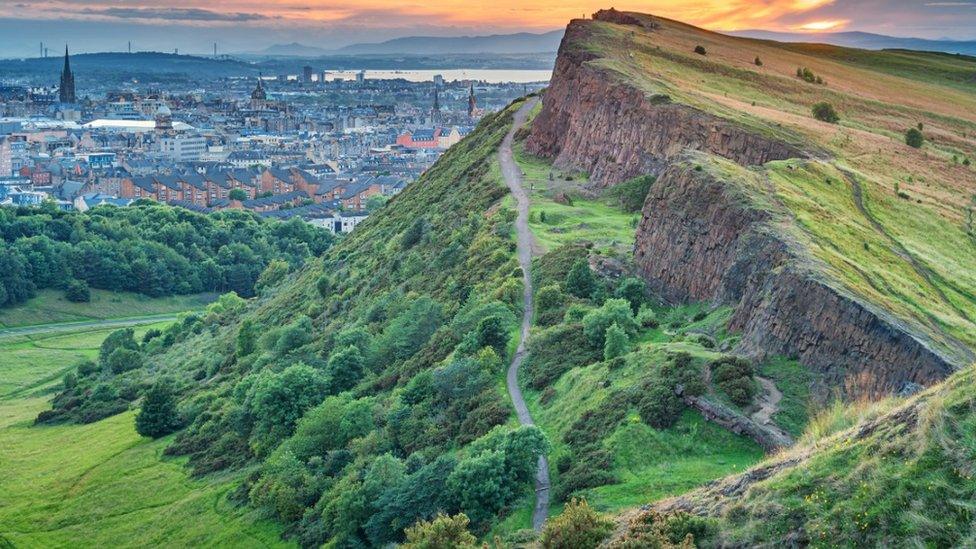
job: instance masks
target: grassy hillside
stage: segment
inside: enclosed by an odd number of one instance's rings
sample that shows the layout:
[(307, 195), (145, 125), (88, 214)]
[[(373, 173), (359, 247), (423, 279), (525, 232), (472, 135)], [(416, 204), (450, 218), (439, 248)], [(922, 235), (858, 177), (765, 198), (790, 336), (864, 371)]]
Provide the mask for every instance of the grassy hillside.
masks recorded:
[[(204, 481), (190, 479), (181, 461), (159, 459), (167, 441), (152, 441), (136, 434), (131, 412), (88, 425), (32, 426), (37, 414), (49, 406), (47, 396), (60, 382), (61, 376), (77, 362), (97, 355), (99, 345), (111, 330), (81, 331), (3, 340), (0, 345), (3, 362), (0, 371), (0, 465), (0, 545), (21, 547), (120, 546), (216, 544), (249, 547), (278, 546), (279, 533), (273, 524), (231, 504), (225, 496), (240, 481), (237, 475), (210, 478)], [(163, 324), (139, 327), (137, 335)]]
[[(972, 214), (976, 200), (976, 122), (970, 114), (976, 109), (976, 89), (970, 79), (976, 71), (976, 59), (919, 52), (868, 52), (830, 46), (779, 43), (724, 36), (665, 19), (638, 15), (644, 26), (588, 21), (586, 42), (574, 45), (597, 56), (586, 63), (603, 69), (609, 77), (715, 115), (772, 138), (787, 141), (811, 153), (811, 159), (769, 163), (748, 176), (728, 173), (728, 181), (756, 186), (753, 191), (783, 218), (780, 229), (799, 242), (826, 274), (854, 294), (907, 323), (928, 342), (954, 357), (971, 358), (976, 340), (976, 242)], [(840, 116), (837, 124), (818, 121), (811, 114), (812, 105), (826, 100)], [(904, 135), (909, 128), (920, 128), (926, 142), (920, 149), (906, 145)], [(823, 83), (808, 82), (797, 76), (797, 68), (807, 68)], [(698, 45), (705, 49), (704, 56), (693, 51)]]
[(42, 290), (33, 298), (22, 304), (0, 309), (0, 328), (5, 328), (67, 322), (74, 322), (129, 317), (137, 315), (152, 315), (174, 313), (203, 308), (216, 298), (216, 294), (199, 294), (188, 296), (174, 296), (155, 298), (137, 294), (94, 289), (91, 293), (89, 302), (78, 303), (67, 300), (61, 291), (53, 290)]

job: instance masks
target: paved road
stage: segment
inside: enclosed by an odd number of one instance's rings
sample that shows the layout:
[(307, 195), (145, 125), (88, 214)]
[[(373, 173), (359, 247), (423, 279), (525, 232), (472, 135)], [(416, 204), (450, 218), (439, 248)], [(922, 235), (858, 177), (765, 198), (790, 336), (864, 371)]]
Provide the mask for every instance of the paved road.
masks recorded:
[[(499, 153), (502, 173), (506, 183), (515, 198), (517, 205), (517, 216), (516, 223), (518, 260), (523, 272), (524, 292), (523, 296), (524, 310), (522, 321), (520, 342), (507, 373), (507, 387), (521, 425), (533, 425), (533, 421), (527, 407), (518, 383), (518, 371), (526, 355), (526, 345), (529, 335), (534, 310), (531, 271), (532, 247), (532, 235), (528, 227), (529, 198), (522, 185), (521, 170), (513, 159), (512, 146), (514, 134), (525, 122), (530, 111), (538, 103), (538, 98), (532, 98), (518, 110), (514, 117), (513, 126), (503, 140)], [(532, 518), (533, 528), (539, 532), (548, 516), (550, 484), (548, 462), (545, 456), (540, 456), (536, 478), (536, 503)]]
[(34, 335), (59, 332), (69, 332), (87, 328), (107, 328), (131, 326), (176, 320), (179, 314), (163, 314), (132, 317), (59, 323), (7, 328), (0, 328), (0, 338), (25, 335)]

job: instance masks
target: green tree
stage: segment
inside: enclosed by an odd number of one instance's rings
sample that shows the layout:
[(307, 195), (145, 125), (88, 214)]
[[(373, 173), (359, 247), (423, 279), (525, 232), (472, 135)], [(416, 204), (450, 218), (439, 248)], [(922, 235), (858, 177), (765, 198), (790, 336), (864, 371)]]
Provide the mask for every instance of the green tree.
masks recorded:
[(299, 362), (280, 372), (265, 370), (243, 379), (235, 390), (235, 396), (242, 406), (247, 418), (253, 425), (251, 440), (254, 451), (261, 456), (283, 439), (291, 434), (297, 421), (308, 409), (322, 401), (327, 394), (328, 388), (326, 379), (315, 369), (303, 363)]
[(629, 340), (625, 331), (614, 322), (606, 331), (604, 349), (604, 360), (610, 360), (622, 356), (629, 352)]
[(613, 324), (617, 324), (627, 335), (635, 335), (637, 331), (637, 325), (632, 312), (630, 304), (626, 300), (614, 298), (608, 300), (599, 308), (586, 313), (582, 320), (584, 334), (591, 346), (595, 349), (604, 349), (605, 338), (608, 328)]
[(236, 351), (237, 357), (243, 357), (248, 356), (256, 350), (258, 338), (260, 337), (260, 327), (255, 324), (249, 317), (241, 322), (235, 342)]
[(565, 284), (566, 291), (572, 295), (582, 298), (587, 298), (591, 297), (596, 288), (596, 280), (592, 272), (586, 259), (582, 258), (575, 261), (566, 277)]
[(829, 123), (835, 123), (839, 121), (839, 117), (834, 108), (830, 103), (824, 102), (819, 102), (812, 106), (812, 115), (818, 120)]
[(634, 277), (627, 277), (621, 283), (614, 294), (618, 298), (624, 299), (629, 303), (634, 314), (638, 313), (641, 307), (647, 300), (647, 289), (646, 284), (642, 279)]
[(468, 531), (469, 519), (466, 515), (462, 513), (452, 516), (439, 513), (432, 521), (419, 521), (405, 531), (406, 542), (399, 546), (406, 549), (472, 549), (476, 547), (477, 539)]
[(131, 327), (113, 331), (101, 344), (99, 352), (99, 361), (103, 364), (114, 351), (120, 348), (135, 350), (139, 347), (134, 338), (134, 331)]
[(117, 348), (107, 358), (106, 363), (112, 373), (119, 374), (143, 367), (143, 358), (141, 353), (135, 350), (124, 348)]
[(180, 425), (175, 396), (169, 383), (161, 381), (151, 386), (144, 397), (140, 411), (137, 415), (135, 420), (136, 430), (140, 435), (154, 438), (158, 438), (171, 433), (178, 429)]
[(364, 362), (363, 356), (358, 348), (351, 345), (333, 352), (327, 363), (327, 371), (329, 378), (330, 392), (342, 392), (352, 388), (362, 379)]
[(545, 549), (591, 549), (596, 547), (612, 532), (613, 522), (590, 507), (585, 500), (574, 499), (566, 504), (562, 513), (546, 522), (541, 535), (541, 546)]
[(407, 250), (418, 244), (423, 237), (426, 230), (426, 223), (424, 217), (417, 217), (414, 221), (403, 234), (401, 238), (401, 243), (402, 249)]
[(234, 188), (229, 191), (228, 196), (229, 200), (242, 201), (247, 200), (248, 196), (246, 191), (240, 188)]
[(911, 128), (905, 132), (905, 143), (910, 146), (914, 148), (919, 148), (923, 146), (924, 142), (924, 135), (919, 129), (915, 128)]
[(500, 354), (504, 353), (509, 340), (509, 335), (505, 328), (503, 320), (500, 316), (492, 315), (482, 319), (479, 323), (477, 329), (477, 340), (479, 348), (490, 347)]
[(90, 302), (91, 298), (90, 290), (86, 281), (74, 279), (67, 283), (65, 290), (65, 296), (68, 301), (75, 302)]

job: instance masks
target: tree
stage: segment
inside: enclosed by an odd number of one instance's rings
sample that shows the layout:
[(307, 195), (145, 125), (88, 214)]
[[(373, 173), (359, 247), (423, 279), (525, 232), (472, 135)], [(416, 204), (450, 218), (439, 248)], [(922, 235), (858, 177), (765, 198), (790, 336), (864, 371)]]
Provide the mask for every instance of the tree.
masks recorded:
[(577, 297), (583, 298), (587, 298), (591, 297), (596, 288), (596, 281), (592, 272), (586, 259), (580, 257), (572, 266), (566, 277), (565, 286), (567, 292)]
[(908, 146), (915, 148), (919, 148), (923, 146), (924, 142), (924, 136), (920, 130), (916, 128), (911, 128), (905, 132), (905, 141)]
[(330, 278), (326, 274), (322, 274), (317, 280), (316, 284), (316, 288), (320, 295), (320, 296), (324, 298), (329, 296), (332, 290), (332, 286)]
[(611, 360), (629, 352), (629, 341), (626, 333), (614, 322), (606, 331), (604, 349), (604, 360)]
[(257, 454), (262, 455), (283, 439), (291, 434), (297, 421), (308, 409), (322, 401), (327, 394), (327, 382), (319, 371), (301, 362), (299, 362), (278, 373), (268, 370), (264, 370), (243, 379), (238, 385), (235, 396), (242, 405), (244, 412), (254, 425), (251, 435), (251, 442)]
[(477, 340), (479, 348), (490, 347), (500, 354), (504, 353), (509, 340), (509, 335), (506, 330), (502, 318), (496, 315), (492, 315), (482, 319), (479, 323), (477, 329)]
[(617, 324), (627, 335), (635, 335), (637, 331), (637, 325), (628, 302), (622, 299), (608, 299), (600, 308), (588, 312), (583, 318), (582, 322), (585, 336), (590, 344), (594, 349), (604, 349), (606, 330), (613, 324)]
[(74, 279), (67, 283), (65, 290), (65, 296), (68, 301), (75, 302), (89, 302), (91, 298), (89, 286), (86, 281)]
[(420, 242), (425, 232), (426, 227), (426, 223), (423, 217), (418, 217), (403, 234), (401, 238), (401, 245), (404, 250), (408, 250)]
[(839, 121), (839, 117), (831, 104), (826, 102), (819, 102), (812, 106), (812, 110), (813, 116), (818, 120), (829, 123), (835, 123)]
[(154, 438), (158, 438), (171, 433), (178, 429), (180, 425), (175, 396), (169, 383), (161, 381), (154, 384), (147, 392), (144, 398), (141, 409), (136, 418), (136, 430), (140, 435)]
[(406, 549), (466, 549), (476, 547), (477, 539), (468, 530), (469, 518), (463, 513), (452, 516), (439, 513), (432, 521), (419, 521), (405, 531), (406, 537), (406, 543), (399, 545)]
[(755, 56), (754, 64), (757, 66), (763, 66), (763, 63), (761, 59), (757, 56), (756, 58)]
[(228, 199), (236, 201), (243, 201), (249, 199), (246, 191), (240, 188), (235, 188), (230, 190), (228, 194)]
[(117, 348), (107, 358), (106, 363), (112, 373), (119, 374), (143, 367), (143, 358), (141, 353), (135, 350), (124, 348)]
[(364, 358), (357, 347), (351, 345), (334, 352), (329, 358), (326, 370), (329, 376), (330, 391), (336, 393), (345, 391), (354, 387), (363, 376)]
[(591, 549), (596, 547), (612, 532), (613, 522), (590, 507), (585, 500), (574, 499), (565, 506), (562, 514), (546, 522), (541, 535), (541, 546), (545, 549)]
[(257, 343), (260, 333), (260, 329), (249, 317), (241, 323), (236, 339), (236, 353), (238, 357), (244, 357), (253, 353), (257, 347)]
[(707, 53), (706, 49), (702, 46), (701, 45), (697, 45), (694, 49), (695, 54), (703, 55), (703, 56), (707, 54)]
[(615, 296), (619, 298), (624, 299), (629, 303), (634, 314), (638, 313), (642, 305), (646, 302), (647, 296), (647, 290), (646, 283), (641, 279), (634, 277), (629, 277), (624, 279), (615, 292)]

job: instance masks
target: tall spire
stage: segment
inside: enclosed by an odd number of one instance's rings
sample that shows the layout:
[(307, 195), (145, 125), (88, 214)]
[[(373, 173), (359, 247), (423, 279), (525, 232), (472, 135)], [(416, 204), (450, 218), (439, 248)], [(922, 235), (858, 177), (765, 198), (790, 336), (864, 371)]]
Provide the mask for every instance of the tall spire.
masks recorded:
[(477, 105), (472, 83), (469, 88), (468, 107), (468, 114), (469, 118), (474, 118), (476, 111)]
[(60, 103), (76, 103), (75, 87), (75, 83), (73, 75), (70, 68), (68, 47), (66, 44), (65, 51), (64, 64), (61, 76), (60, 85)]

